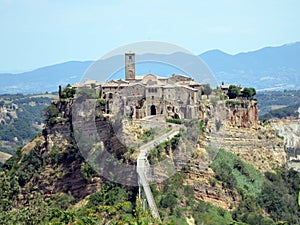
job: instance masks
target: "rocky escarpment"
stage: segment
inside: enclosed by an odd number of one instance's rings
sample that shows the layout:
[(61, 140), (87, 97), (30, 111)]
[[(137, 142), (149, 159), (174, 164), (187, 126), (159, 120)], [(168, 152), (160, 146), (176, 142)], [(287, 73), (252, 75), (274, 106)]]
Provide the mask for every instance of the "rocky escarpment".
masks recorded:
[(286, 163), (286, 155), (282, 138), (278, 137), (276, 130), (271, 126), (267, 124), (258, 123), (258, 114), (257, 101), (253, 100), (245, 100), (237, 102), (232, 100), (224, 102), (220, 102), (214, 106), (211, 106), (210, 114), (207, 117), (206, 136), (205, 134), (206, 139), (203, 144), (205, 146), (211, 146), (217, 148), (221, 148), (233, 153), (240, 157), (242, 159), (252, 164), (258, 169), (263, 172), (272, 170)]
[[(13, 160), (18, 160), (15, 166), (14, 173), (18, 177), (20, 185), (20, 193), (17, 198), (18, 205), (26, 204), (36, 191), (40, 192), (45, 199), (58, 199), (62, 196), (68, 196), (68, 199), (76, 202), (100, 189), (102, 180), (97, 174), (93, 172), (85, 162), (74, 141), (72, 124), (71, 111), (72, 101), (54, 101), (52, 106), (48, 107), (48, 112), (53, 114), (48, 118), (48, 122), (41, 135), (22, 148), (22, 154), (20, 159), (18, 156)], [(9, 167), (9, 163), (6, 167)]]
[(270, 126), (266, 126), (258, 125), (257, 129), (233, 127), (225, 123), (220, 130), (220, 132), (213, 132), (207, 137), (207, 141), (214, 144), (220, 148), (224, 149), (235, 154), (245, 161), (252, 164), (259, 170), (263, 172), (272, 170), (285, 164), (286, 162), (286, 154), (284, 150), (284, 144), (281, 138), (278, 137), (275, 130)]
[(294, 119), (292, 120), (281, 120), (273, 121), (271, 122), (271, 126), (275, 128), (278, 133), (278, 135), (284, 138), (284, 142), (287, 148), (300, 148), (300, 120)]
[[(210, 102), (202, 103), (200, 106), (200, 117), (202, 121), (208, 120), (215, 121), (226, 121), (227, 124), (234, 127), (243, 128), (257, 128), (258, 122), (258, 109), (256, 100), (250, 100), (242, 98), (243, 99), (226, 100), (220, 101), (215, 99), (211, 96)], [(221, 126), (221, 122), (216, 128), (218, 130)]]
[[(257, 110), (256, 101), (245, 100), (206, 102), (201, 105), (202, 121), (204, 128), (204, 134), (201, 138), (193, 157), (188, 164), (185, 171), (186, 176), (185, 183), (193, 186), (195, 197), (227, 209), (238, 204), (242, 197), (229, 188), (224, 188), (220, 182), (216, 182), (215, 172), (210, 168), (210, 163), (214, 159), (214, 155), (206, 151), (207, 146), (222, 148), (235, 154), (245, 161), (253, 165), (262, 172), (269, 171), (286, 163), (282, 139), (278, 138), (274, 129), (270, 127), (259, 125), (257, 121)], [(22, 152), (38, 160), (34, 164), (35, 168), (23, 182), (21, 199), (26, 199), (27, 190), (33, 191), (34, 187), (43, 192), (45, 196), (54, 196), (64, 193), (68, 193), (76, 200), (80, 200), (99, 189), (104, 180), (92, 170), (83, 158), (75, 140), (72, 113), (73, 99), (62, 99), (54, 101), (49, 111), (48, 121), (42, 135), (23, 148)], [(109, 125), (108, 118), (96, 114), (95, 124), (97, 129), (89, 131), (91, 135), (98, 135), (109, 152), (114, 154), (119, 158), (129, 153), (114, 134), (113, 128)], [(125, 157), (126, 163), (131, 164), (135, 163), (133, 157)], [(142, 133), (131, 131), (127, 134), (142, 136)], [(81, 102), (78, 110), (86, 107)], [(96, 161), (100, 161), (102, 157), (96, 156)], [(83, 119), (87, 116), (82, 114)]]
[(257, 109), (256, 102), (245, 102), (244, 105), (232, 105), (221, 102), (215, 105), (210, 104), (206, 104), (205, 109), (204, 120), (206, 125), (204, 135), (201, 139), (199, 147), (195, 153), (195, 157), (190, 161), (188, 166), (186, 183), (192, 185), (194, 188), (196, 198), (206, 201), (224, 208), (228, 209), (232, 206), (236, 205), (241, 201), (242, 197), (237, 193), (232, 190), (225, 188), (219, 183), (215, 181), (216, 176), (214, 172), (210, 167), (211, 163), (217, 155), (218, 151), (207, 151), (208, 148), (216, 149), (223, 149), (236, 155), (244, 161), (250, 164), (263, 173), (267, 171), (272, 171), (286, 164), (286, 155), (282, 138), (278, 137), (276, 130), (270, 125), (259, 123), (257, 120)]
[(229, 210), (231, 206), (238, 205), (241, 198), (236, 192), (222, 186), (220, 183), (216, 182), (215, 174), (213, 170), (209, 167), (209, 163), (198, 160), (206, 154), (206, 150), (202, 150), (204, 155), (199, 156), (190, 161), (188, 165), (188, 170), (184, 172), (186, 175), (185, 184), (193, 186), (196, 199), (202, 200), (223, 208)]
[(242, 159), (252, 164), (262, 172), (272, 170), (286, 163), (286, 153), (285, 153), (283, 140), (277, 136), (276, 130), (272, 126), (258, 122), (258, 114), (257, 101), (244, 99), (240, 100), (233, 100), (221, 101), (216, 104), (207, 104), (202, 115), (204, 121), (207, 121), (206, 132), (206, 138), (204, 146), (210, 145), (216, 148), (221, 148), (233, 153), (240, 157)]
[(288, 166), (298, 171), (300, 171), (300, 161), (299, 163), (300, 157), (300, 120), (298, 119), (287, 119), (283, 120), (280, 120), (272, 121), (270, 125), (276, 129), (278, 135), (283, 138), (287, 154)]

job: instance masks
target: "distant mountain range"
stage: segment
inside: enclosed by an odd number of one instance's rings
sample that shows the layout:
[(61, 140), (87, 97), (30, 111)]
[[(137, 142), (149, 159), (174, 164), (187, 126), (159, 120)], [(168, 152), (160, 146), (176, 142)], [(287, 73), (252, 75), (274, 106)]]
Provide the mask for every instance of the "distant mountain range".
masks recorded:
[[(259, 90), (273, 90), (296, 89), (300, 89), (300, 42), (298, 42), (277, 47), (267, 47), (256, 51), (231, 55), (218, 50), (207, 51), (199, 56), (208, 66), (214, 74), (219, 84), (223, 83), (234, 84), (239, 84), (243, 86), (253, 87)], [(0, 94), (7, 93), (40, 93), (57, 91), (59, 85), (71, 84), (80, 81), (85, 71), (94, 61), (88, 61), (82, 62), (76, 61), (72, 61), (41, 68), (32, 71), (16, 74), (0, 73)]]
[(69, 83), (71, 84), (80, 81), (85, 71), (94, 61), (87, 61), (83, 62), (75, 61), (71, 61), (63, 63), (40, 68), (32, 71), (16, 74), (0, 73), (0, 94), (7, 93), (15, 94), (16, 93), (25, 93), (23, 94), (32, 93), (41, 93), (57, 91), (59, 85), (65, 85)]
[(288, 44), (278, 47), (267, 47), (256, 51), (231, 55), (225, 53), (219, 50), (214, 50), (206, 52), (200, 55), (201, 59), (206, 62), (213, 72), (219, 82), (239, 84), (243, 86), (251, 86), (256, 88), (259, 90), (273, 90), (296, 89), (300, 89), (300, 42), (295, 42), (297, 43)]

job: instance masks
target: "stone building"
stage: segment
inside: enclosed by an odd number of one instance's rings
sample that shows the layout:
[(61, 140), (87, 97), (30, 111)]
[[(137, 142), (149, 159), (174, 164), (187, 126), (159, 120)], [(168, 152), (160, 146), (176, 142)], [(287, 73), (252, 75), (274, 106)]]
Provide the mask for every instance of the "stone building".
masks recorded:
[(131, 117), (137, 119), (152, 115), (164, 115), (170, 118), (197, 118), (198, 114), (198, 107), (201, 97), (201, 83), (195, 82), (192, 78), (182, 75), (178, 75), (174, 74), (168, 78), (159, 76), (152, 74), (147, 74), (143, 76), (136, 76), (135, 61), (135, 53), (129, 52), (125, 54), (125, 80), (112, 80), (107, 82), (95, 84), (95, 89), (102, 98), (106, 100), (106, 105), (105, 109), (107, 113), (113, 113), (120, 112), (125, 116)]
[[(135, 66), (135, 54), (131, 52), (125, 54), (125, 79), (113, 80), (105, 82), (99, 83), (95, 81), (88, 81), (74, 85), (73, 88), (86, 87), (93, 88), (98, 96), (105, 100), (105, 113), (114, 115), (119, 113), (123, 116), (135, 119), (141, 119), (148, 116), (157, 115), (162, 115), (168, 118), (181, 119), (188, 119), (197, 118), (201, 120), (214, 117), (216, 109), (225, 114), (222, 118), (227, 121), (230, 125), (238, 127), (248, 127), (257, 128), (258, 116), (257, 101), (253, 100), (241, 99), (237, 100), (241, 104), (231, 104), (230, 101), (223, 100), (216, 104), (211, 103), (206, 96), (202, 96), (202, 85), (186, 75), (174, 74), (167, 78), (158, 76), (153, 74), (147, 74), (143, 76), (137, 76)], [(223, 85), (218, 87), (223, 94), (227, 94), (230, 85)], [(210, 99), (217, 98), (220, 96), (210, 96)], [(240, 91), (242, 88), (239, 85)]]

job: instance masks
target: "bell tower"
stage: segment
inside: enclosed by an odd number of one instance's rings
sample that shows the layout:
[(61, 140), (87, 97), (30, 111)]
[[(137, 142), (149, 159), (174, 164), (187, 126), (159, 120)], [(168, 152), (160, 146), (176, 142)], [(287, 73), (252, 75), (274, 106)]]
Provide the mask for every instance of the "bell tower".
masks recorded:
[(125, 55), (125, 79), (128, 80), (134, 80), (135, 78), (135, 53), (131, 52), (126, 52)]

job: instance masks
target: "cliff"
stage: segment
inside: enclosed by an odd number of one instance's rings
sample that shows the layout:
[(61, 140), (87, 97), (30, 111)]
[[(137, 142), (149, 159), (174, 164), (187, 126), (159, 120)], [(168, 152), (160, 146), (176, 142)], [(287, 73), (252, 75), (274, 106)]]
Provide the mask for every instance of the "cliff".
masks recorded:
[(300, 161), (299, 163), (300, 155), (300, 120), (293, 118), (295, 119), (275, 120), (271, 122), (271, 126), (277, 131), (278, 136), (279, 136), (283, 139), (285, 147), (287, 154), (287, 162), (289, 167), (294, 169), (299, 172), (300, 170)]
[[(272, 126), (258, 122), (258, 110), (256, 101), (243, 100), (237, 104), (235, 101), (220, 101), (216, 104), (207, 103), (201, 105), (202, 118), (206, 123), (204, 134), (200, 140), (200, 145), (198, 150), (196, 150), (195, 156), (189, 163), (189, 170), (185, 172), (187, 176), (186, 183), (194, 186), (195, 192), (195, 196), (199, 199), (212, 203), (226, 209), (238, 204), (242, 200), (242, 196), (236, 192), (223, 186), (219, 183), (215, 182), (216, 176), (215, 172), (211, 169), (211, 165), (218, 153), (218, 149), (223, 149), (238, 156), (241, 160), (252, 165), (262, 173), (274, 171), (286, 164), (286, 156), (283, 139), (278, 136), (276, 131)], [(210, 148), (214, 149), (213, 152)]]
[(279, 136), (282, 137), (283, 137), (285, 146), (288, 148), (299, 148), (300, 146), (300, 120), (298, 119), (294, 119), (288, 120), (290, 119), (287, 119), (283, 120), (276, 120), (271, 122), (271, 126), (275, 128), (277, 131)]
[[(258, 111), (256, 101), (243, 99), (226, 101), (216, 101), (212, 100), (203, 102), (200, 107), (200, 119), (196, 121), (200, 126), (199, 139), (192, 157), (182, 169), (183, 181), (181, 188), (191, 188), (191, 198), (213, 204), (229, 211), (237, 210), (248, 195), (258, 199), (264, 187), (265, 179), (263, 175), (266, 172), (273, 172), (278, 168), (285, 165), (286, 159), (283, 140), (277, 136), (276, 131), (271, 126), (259, 123), (257, 113)], [(36, 191), (40, 192), (45, 200), (59, 200), (64, 196), (70, 200), (62, 207), (68, 208), (71, 204), (84, 204), (90, 195), (100, 190), (108, 182), (105, 178), (96, 173), (93, 169), (84, 159), (79, 149), (75, 139), (72, 109), (74, 101), (71, 97), (53, 101), (51, 106), (47, 108), (47, 123), (41, 135), (22, 148), (21, 153), (9, 160), (4, 168), (19, 179), (20, 190), (16, 190), (13, 200), (13, 207), (25, 206), (34, 196)], [(91, 135), (99, 135), (108, 151), (127, 164), (134, 165), (137, 152), (130, 148), (126, 148), (122, 145), (121, 140), (131, 143), (148, 141), (152, 139), (153, 132), (146, 123), (142, 126), (141, 121), (124, 123), (123, 134), (118, 137), (109, 120), (109, 115), (98, 114), (101, 110), (101, 104), (96, 107), (95, 119), (96, 129), (89, 131)], [(172, 194), (158, 194), (167, 189), (168, 184), (173, 178), (158, 184), (156, 191), (156, 201), (161, 210), (168, 208), (169, 200), (163, 200)], [(161, 154), (172, 159), (172, 139), (170, 143), (166, 143), (154, 154)], [(170, 129), (164, 119), (158, 123), (166, 124), (155, 131), (158, 136)], [(186, 203), (186, 197), (182, 195), (182, 199), (178, 201), (178, 207)], [(137, 196), (137, 189), (125, 187)], [(176, 192), (177, 199), (181, 196)], [(79, 106), (85, 108), (84, 103)], [(102, 159), (96, 156), (96, 160)], [(83, 119), (86, 114), (82, 114)], [(107, 171), (107, 175), (112, 171)], [(185, 215), (189, 214), (188, 210)]]

